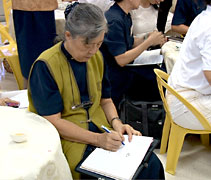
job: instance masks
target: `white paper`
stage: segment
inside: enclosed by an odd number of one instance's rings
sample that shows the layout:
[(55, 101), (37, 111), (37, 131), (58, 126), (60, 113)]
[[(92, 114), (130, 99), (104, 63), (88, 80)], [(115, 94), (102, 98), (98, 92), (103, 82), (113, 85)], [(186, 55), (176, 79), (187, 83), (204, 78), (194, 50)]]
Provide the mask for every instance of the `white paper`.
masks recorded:
[(133, 64), (145, 65), (150, 64), (161, 64), (163, 61), (163, 55), (160, 54), (161, 49), (157, 49), (148, 51), (146, 50), (144, 51), (135, 59)]
[(23, 90), (21, 91), (16, 95), (11, 97), (10, 99), (20, 102), (20, 104), (19, 108), (27, 108), (29, 105), (28, 99), (27, 90)]
[(113, 152), (105, 150), (101, 148), (97, 148), (88, 156), (86, 160), (82, 163), (81, 168), (84, 169), (109, 177), (116, 179), (128, 180), (132, 179), (132, 178), (143, 159), (149, 147), (153, 140), (153, 138), (152, 137), (140, 136), (133, 136), (132, 142), (128, 143), (128, 137), (129, 136), (125, 135), (124, 147), (123, 144), (117, 152)]

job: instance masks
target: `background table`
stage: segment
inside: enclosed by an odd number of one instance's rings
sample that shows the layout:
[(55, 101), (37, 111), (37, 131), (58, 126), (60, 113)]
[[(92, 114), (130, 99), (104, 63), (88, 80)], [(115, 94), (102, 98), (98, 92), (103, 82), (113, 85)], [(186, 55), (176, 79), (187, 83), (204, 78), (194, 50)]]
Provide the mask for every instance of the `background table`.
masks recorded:
[(165, 65), (166, 65), (167, 73), (170, 74), (174, 65), (176, 61), (179, 57), (179, 54), (180, 48), (182, 44), (181, 42), (167, 41), (169, 42), (167, 42), (163, 45), (161, 49), (164, 59)]
[[(30, 112), (26, 109), (19, 109), (8, 107), (0, 106), (0, 179), (25, 179), (31, 180), (35, 179), (44, 180), (55, 179), (60, 180), (71, 180), (72, 176), (67, 162), (62, 151), (59, 134), (55, 128), (50, 122), (43, 118), (35, 114)], [(23, 132), (27, 136), (27, 141), (19, 143), (14, 142), (11, 137), (10, 134), (15, 132), (19, 133)]]

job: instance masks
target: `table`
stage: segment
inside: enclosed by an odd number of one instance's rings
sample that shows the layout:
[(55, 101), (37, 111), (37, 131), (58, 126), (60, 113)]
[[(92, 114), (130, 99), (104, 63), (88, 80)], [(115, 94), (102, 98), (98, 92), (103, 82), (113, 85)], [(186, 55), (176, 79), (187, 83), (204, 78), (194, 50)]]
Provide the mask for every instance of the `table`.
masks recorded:
[(165, 64), (166, 65), (167, 73), (170, 74), (171, 74), (172, 69), (176, 61), (179, 57), (179, 54), (180, 48), (182, 44), (181, 42), (169, 41), (167, 42), (162, 46), (161, 51), (163, 55)]
[[(59, 134), (55, 128), (50, 122), (36, 114), (30, 112), (26, 109), (20, 109), (8, 107), (0, 106), (0, 171), (0, 179), (21, 179), (32, 180), (36, 179), (43, 180), (53, 179), (64, 180), (72, 180), (72, 176), (68, 164), (62, 151)], [(11, 137), (11, 133), (25, 133), (27, 140), (23, 142), (19, 143), (14, 142)]]

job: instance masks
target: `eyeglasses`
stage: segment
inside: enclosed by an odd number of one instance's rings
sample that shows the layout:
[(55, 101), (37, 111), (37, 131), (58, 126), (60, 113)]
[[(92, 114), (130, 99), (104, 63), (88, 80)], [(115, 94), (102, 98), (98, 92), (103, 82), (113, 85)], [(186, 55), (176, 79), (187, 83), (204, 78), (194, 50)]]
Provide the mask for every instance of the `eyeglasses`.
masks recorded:
[(74, 110), (80, 108), (88, 109), (92, 106), (93, 102), (89, 101), (85, 101), (80, 104), (72, 106), (72, 110)]

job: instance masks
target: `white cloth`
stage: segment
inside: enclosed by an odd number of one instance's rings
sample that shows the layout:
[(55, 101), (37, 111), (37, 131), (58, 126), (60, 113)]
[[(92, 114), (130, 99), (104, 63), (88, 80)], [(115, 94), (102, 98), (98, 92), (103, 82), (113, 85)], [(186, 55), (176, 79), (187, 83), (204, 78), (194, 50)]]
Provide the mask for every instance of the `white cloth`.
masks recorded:
[(211, 23), (210, 19), (211, 15), (211, 6), (208, 6), (207, 10), (202, 12), (192, 23), (189, 29), (181, 48), (180, 51), (179, 57), (175, 64), (169, 79), (169, 83), (173, 88), (177, 89), (181, 86), (182, 87), (193, 89), (203, 94), (211, 94), (211, 87), (204, 75), (203, 70), (211, 70)]
[[(144, 8), (140, 5), (138, 9), (134, 10), (131, 11), (131, 15), (133, 24), (133, 35), (136, 36), (141, 37), (145, 35), (147, 33), (151, 32), (155, 30), (157, 30), (157, 24), (158, 10), (157, 10), (152, 6), (147, 7), (149, 8)], [(166, 32), (171, 29), (171, 23), (173, 15), (172, 13), (169, 13), (167, 20), (166, 26), (165, 28), (165, 32)]]
[[(184, 95), (186, 99), (194, 105), (201, 113), (205, 115), (209, 122), (211, 122), (211, 116), (210, 118), (211, 110), (211, 87), (206, 78), (203, 72), (205, 70), (211, 71), (211, 23), (210, 19), (211, 15), (211, 6), (208, 6), (207, 9), (197, 16), (190, 26), (187, 34), (181, 48), (179, 57), (175, 64), (171, 74), (169, 78), (168, 82), (172, 87), (183, 95)], [(184, 127), (187, 127), (193, 129), (201, 129), (200, 122), (191, 117), (187, 118), (184, 117), (188, 115), (187, 111), (182, 104), (175, 99), (168, 95), (167, 99), (175, 122)]]
[[(55, 179), (60, 180), (72, 180), (72, 177), (69, 166), (65, 157), (62, 150), (60, 139), (59, 135), (56, 129), (49, 121), (38, 115), (30, 112), (25, 109), (21, 109), (3, 106), (0, 106), (0, 172), (0, 180), (7, 180), (11, 179), (15, 180), (17, 179), (34, 180), (36, 179), (41, 180), (51, 180)], [(19, 143), (15, 142), (21, 136), (27, 140)]]
[(110, 0), (78, 0), (79, 3), (91, 3), (95, 5), (96, 5), (101, 8), (103, 12), (107, 11), (110, 7), (111, 6), (114, 4), (114, 1)]

